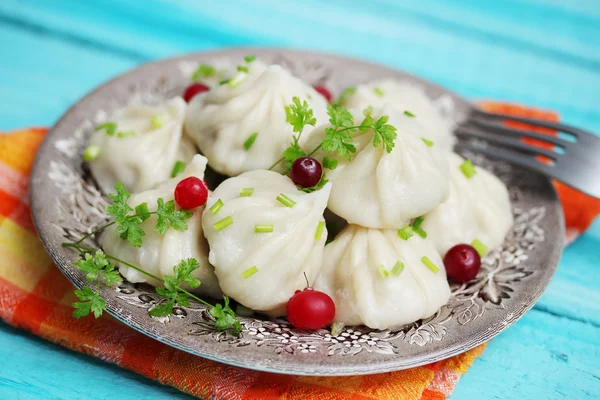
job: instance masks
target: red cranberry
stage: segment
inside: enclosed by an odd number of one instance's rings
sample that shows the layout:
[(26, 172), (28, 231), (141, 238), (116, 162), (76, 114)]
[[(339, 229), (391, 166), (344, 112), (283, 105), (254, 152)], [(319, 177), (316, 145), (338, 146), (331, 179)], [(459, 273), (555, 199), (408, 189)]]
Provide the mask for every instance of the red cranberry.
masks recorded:
[(322, 328), (330, 324), (333, 320), (335, 316), (335, 305), (330, 296), (323, 292), (317, 291), (309, 287), (301, 291), (298, 289), (288, 302), (286, 309), (288, 320), (295, 328), (305, 330), (313, 330)]
[(318, 184), (322, 175), (322, 166), (317, 160), (311, 157), (300, 157), (293, 162), (291, 169), (291, 179), (295, 184), (305, 188), (314, 186)]
[(192, 98), (199, 94), (210, 90), (211, 89), (207, 86), (203, 84), (199, 83), (193, 83), (187, 87), (184, 92), (183, 95), (184, 100), (188, 103), (190, 102)]
[(475, 248), (467, 244), (458, 244), (451, 248), (446, 254), (443, 261), (449, 278), (456, 282), (463, 283), (471, 280), (476, 277), (481, 267), (481, 258)]
[(174, 195), (176, 203), (183, 209), (192, 209), (203, 205), (206, 203), (208, 195), (208, 189), (205, 182), (196, 177), (189, 177), (180, 181), (175, 188)]
[(314, 85), (314, 89), (323, 96), (324, 96), (328, 103), (331, 103), (333, 99), (332, 95), (328, 89), (325, 86), (319, 85), (315, 86)]

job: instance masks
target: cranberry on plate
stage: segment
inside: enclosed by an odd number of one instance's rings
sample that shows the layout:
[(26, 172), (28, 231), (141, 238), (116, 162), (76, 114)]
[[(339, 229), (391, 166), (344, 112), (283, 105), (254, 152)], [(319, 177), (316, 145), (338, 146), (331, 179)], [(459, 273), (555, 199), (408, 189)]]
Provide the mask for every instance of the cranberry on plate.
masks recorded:
[(295, 184), (305, 188), (314, 186), (319, 183), (322, 175), (322, 166), (317, 160), (311, 157), (300, 157), (293, 162), (291, 169), (291, 179)]
[(463, 283), (471, 280), (476, 277), (481, 267), (481, 257), (475, 248), (467, 244), (458, 244), (451, 248), (444, 257), (444, 264), (449, 278), (456, 282)]
[(314, 330), (322, 328), (328, 325), (333, 321), (335, 314), (335, 304), (329, 295), (320, 291), (315, 290), (310, 287), (306, 287), (303, 291), (297, 290), (288, 302), (286, 309), (288, 321), (297, 329), (306, 330)]
[(174, 193), (175, 202), (183, 209), (192, 209), (203, 205), (206, 203), (208, 196), (208, 188), (205, 182), (194, 176), (183, 179), (176, 186)]
[(328, 103), (331, 103), (333, 99), (333, 97), (329, 90), (324, 86), (320, 85), (313, 86), (315, 87), (313, 88), (319, 93), (326, 99)]
[(193, 83), (187, 87), (184, 92), (183, 95), (184, 100), (188, 103), (190, 102), (192, 98), (199, 94), (207, 91), (211, 89), (207, 86), (203, 84), (199, 83)]

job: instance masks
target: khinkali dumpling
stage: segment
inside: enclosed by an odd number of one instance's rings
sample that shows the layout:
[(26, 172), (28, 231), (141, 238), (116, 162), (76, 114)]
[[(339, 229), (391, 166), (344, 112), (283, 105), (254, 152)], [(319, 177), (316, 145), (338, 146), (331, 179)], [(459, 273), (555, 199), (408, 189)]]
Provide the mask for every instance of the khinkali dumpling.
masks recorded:
[(471, 178), (467, 178), (460, 168), (464, 160), (461, 156), (451, 153), (449, 157), (450, 171), (450, 195), (448, 200), (426, 215), (421, 227), (433, 241), (442, 256), (453, 246), (460, 243), (470, 244), (475, 238), (489, 248), (493, 248), (502, 244), (506, 235), (513, 223), (513, 218), (509, 196), (506, 186), (495, 176), (482, 168), (476, 167), (476, 173)]
[(296, 290), (306, 287), (306, 279), (312, 282), (320, 269), (327, 233), (323, 216), (331, 187), (328, 183), (320, 190), (310, 193), (305, 193), (297, 189), (290, 179), (272, 171), (256, 170), (226, 180), (218, 186), (210, 197), (203, 216), (204, 233), (210, 245), (209, 261), (213, 264), (223, 292), (248, 308), (274, 316), (284, 315), (286, 303)]
[(451, 150), (455, 140), (452, 132), (454, 124), (451, 118), (444, 116), (425, 92), (423, 88), (411, 82), (387, 78), (358, 85), (354, 88), (349, 90), (350, 95), (344, 96), (342, 105), (346, 107), (364, 109), (368, 107), (377, 108), (389, 103), (398, 111), (402, 113), (406, 111), (412, 114), (427, 130), (424, 137), (435, 142), (438, 146), (447, 150)]
[[(173, 274), (173, 267), (184, 259), (195, 258), (201, 266), (191, 273), (201, 281), (201, 285), (192, 291), (218, 298), (221, 294), (220, 288), (212, 266), (208, 263), (208, 244), (202, 233), (202, 212), (205, 207), (199, 207), (193, 210), (194, 214), (191, 218), (187, 220), (188, 230), (180, 231), (170, 228), (162, 235), (158, 235), (155, 230), (157, 217), (153, 215), (140, 225), (146, 234), (143, 238), (142, 248), (135, 247), (126, 240), (121, 239), (114, 226), (107, 228), (102, 238), (103, 247), (106, 252), (137, 266), (161, 278), (166, 274)], [(174, 199), (174, 189), (182, 179), (192, 176), (203, 179), (207, 161), (202, 155), (196, 155), (182, 173), (176, 177), (164, 182), (154, 189), (149, 190), (132, 195), (127, 203), (133, 208), (142, 203), (146, 202), (150, 211), (155, 211), (157, 207), (157, 199), (162, 197), (165, 203)], [(156, 286), (159, 282), (125, 265), (121, 264), (119, 268), (120, 273), (131, 283), (146, 282)]]
[[(372, 228), (385, 229), (399, 228), (407, 224), (410, 219), (420, 216), (432, 210), (447, 198), (449, 191), (447, 154), (435, 144), (428, 146), (423, 140), (425, 129), (416, 119), (399, 112), (387, 105), (371, 112), (374, 120), (385, 115), (389, 117), (388, 124), (397, 127), (397, 137), (391, 153), (387, 153), (380, 145), (376, 147), (372, 145), (374, 133), (370, 130), (363, 134), (355, 133), (354, 144), (357, 150), (351, 161), (319, 151), (313, 156), (320, 160), (325, 156), (336, 158), (339, 163), (335, 170), (325, 170), (326, 176), (333, 184), (328, 205), (329, 209), (350, 223)], [(325, 125), (316, 128), (309, 142), (305, 147), (307, 151), (314, 149), (324, 136)], [(361, 124), (355, 112), (355, 125)]]
[(399, 239), (395, 230), (376, 230), (349, 224), (333, 241), (326, 246), (321, 272), (314, 284), (315, 289), (325, 292), (331, 296), (336, 306), (335, 322), (340, 322), (346, 325), (365, 325), (374, 329), (393, 329), (432, 315), (449, 300), (450, 292), (443, 263), (432, 242), (415, 235), (408, 240)]
[(186, 105), (185, 101), (178, 96), (158, 106), (128, 106), (114, 112), (108, 121), (117, 126), (103, 128), (93, 133), (89, 144), (99, 150), (98, 156), (89, 164), (94, 177), (105, 193), (110, 192), (117, 181), (122, 182), (129, 191), (133, 193), (149, 189), (170, 178), (171, 172), (176, 161), (189, 162), (196, 152), (194, 144), (183, 136), (182, 127)]
[[(247, 171), (268, 168), (281, 158), (283, 151), (291, 144), (293, 135), (292, 127), (286, 120), (285, 107), (291, 104), (293, 97), (297, 97), (302, 101), (307, 101), (312, 110), (317, 121), (326, 121), (326, 100), (310, 86), (292, 75), (279, 65), (267, 65), (257, 60), (247, 64), (248, 73), (240, 72), (233, 79), (234, 85), (224, 84), (193, 98), (186, 113), (185, 130), (196, 142), (203, 154), (208, 157), (210, 166), (222, 174), (234, 176)], [(312, 127), (307, 125), (301, 137), (300, 144), (306, 141)]]

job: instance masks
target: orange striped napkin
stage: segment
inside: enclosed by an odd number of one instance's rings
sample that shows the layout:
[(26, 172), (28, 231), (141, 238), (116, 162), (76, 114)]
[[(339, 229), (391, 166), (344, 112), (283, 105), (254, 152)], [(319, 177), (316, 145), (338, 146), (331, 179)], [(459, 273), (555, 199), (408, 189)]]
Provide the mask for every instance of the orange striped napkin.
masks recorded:
[[(429, 365), (408, 370), (374, 375), (345, 377), (309, 377), (289, 376), (253, 371), (225, 365), (191, 355), (162, 344), (131, 329), (107, 315), (96, 320), (91, 317), (77, 320), (72, 318), (73, 287), (53, 264), (41, 245), (32, 224), (28, 202), (28, 178), (36, 151), (47, 129), (29, 129), (0, 135), (0, 317), (6, 322), (74, 350), (92, 355), (202, 398), (221, 399), (399, 399), (444, 399), (451, 394), (457, 382), (485, 347), (481, 346), (461, 355)], [(572, 229), (584, 230), (600, 210), (600, 202), (579, 194), (565, 187), (560, 187), (561, 199), (566, 206), (567, 222)], [(525, 114), (533, 112), (522, 108), (510, 108), (511, 113)], [(536, 116), (549, 117), (545, 113)]]

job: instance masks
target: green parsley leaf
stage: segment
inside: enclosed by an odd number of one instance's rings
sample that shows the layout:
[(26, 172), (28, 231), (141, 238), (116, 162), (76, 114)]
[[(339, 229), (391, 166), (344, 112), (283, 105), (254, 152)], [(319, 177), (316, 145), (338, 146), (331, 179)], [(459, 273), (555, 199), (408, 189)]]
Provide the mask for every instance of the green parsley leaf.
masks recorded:
[(191, 80), (193, 81), (197, 81), (198, 80), (202, 77), (204, 78), (208, 78), (212, 77), (216, 74), (216, 70), (213, 66), (205, 64), (200, 64), (198, 67), (191, 76)]
[(217, 304), (211, 308), (209, 312), (215, 319), (215, 325), (217, 329), (223, 331), (228, 330), (232, 330), (237, 337), (241, 333), (242, 327), (239, 321), (238, 321), (234, 312), (229, 305), (229, 299), (227, 296), (223, 296), (224, 301), (224, 305)]
[(301, 148), (297, 142), (293, 142), (284, 152), (283, 155), (285, 159), (285, 165), (286, 169), (291, 168), (292, 164), (296, 159), (307, 155)]
[[(375, 134), (373, 140), (373, 146), (376, 147), (381, 143), (382, 143), (384, 149), (387, 153), (391, 153), (392, 149), (393, 149), (395, 144), (395, 140), (397, 136), (396, 129), (394, 126), (387, 124), (388, 116), (382, 116), (375, 123), (371, 128)], [(369, 116), (365, 118), (371, 118)]]
[(155, 287), (157, 294), (169, 301), (155, 306), (148, 312), (152, 316), (167, 316), (171, 314), (173, 310), (173, 306), (176, 304), (183, 307), (189, 306), (189, 298), (188, 294), (180, 290), (179, 286), (183, 283), (187, 283), (190, 287), (195, 288), (199, 287), (201, 283), (198, 279), (192, 276), (192, 272), (200, 267), (198, 261), (192, 257), (182, 261), (173, 267), (174, 274), (166, 274), (164, 277), (164, 287)]
[(75, 266), (83, 273), (84, 273), (88, 282), (93, 282), (97, 281), (101, 278), (104, 278), (105, 285), (108, 286), (122, 282), (122, 278), (116, 269), (114, 265), (109, 262), (105, 254), (102, 250), (97, 250), (95, 254), (86, 253), (83, 259), (76, 261)]
[(285, 107), (286, 117), (286, 122), (290, 123), (293, 127), (293, 132), (302, 132), (306, 125), (310, 125), (314, 126), (316, 123), (316, 119), (313, 115), (313, 111), (305, 99), (302, 103), (298, 97), (294, 96), (290, 105)]
[(116, 182), (115, 187), (116, 193), (109, 194), (109, 196), (113, 202), (112, 204), (106, 206), (105, 209), (106, 213), (111, 216), (117, 218), (121, 217), (125, 217), (129, 212), (133, 210), (127, 203), (127, 201), (130, 197), (130, 193), (126, 189), (124, 185), (120, 182)]
[(77, 298), (82, 301), (73, 303), (74, 310), (72, 315), (76, 318), (80, 318), (89, 315), (91, 311), (97, 319), (98, 319), (106, 308), (106, 302), (101, 298), (99, 294), (93, 291), (90, 287), (84, 286), (83, 288), (74, 292)]
[(158, 235), (164, 234), (170, 225), (174, 229), (180, 231), (185, 231), (188, 227), (185, 221), (193, 216), (193, 212), (188, 210), (175, 210), (175, 204), (173, 200), (169, 200), (166, 204), (162, 198), (157, 198), (157, 207), (156, 213), (158, 217), (155, 229)]
[(129, 217), (117, 217), (115, 221), (117, 225), (116, 232), (120, 234), (121, 239), (126, 240), (132, 244), (136, 247), (140, 248), (142, 245), (142, 237), (146, 235), (144, 231), (139, 225), (143, 222), (142, 218), (135, 216), (131, 216)]

